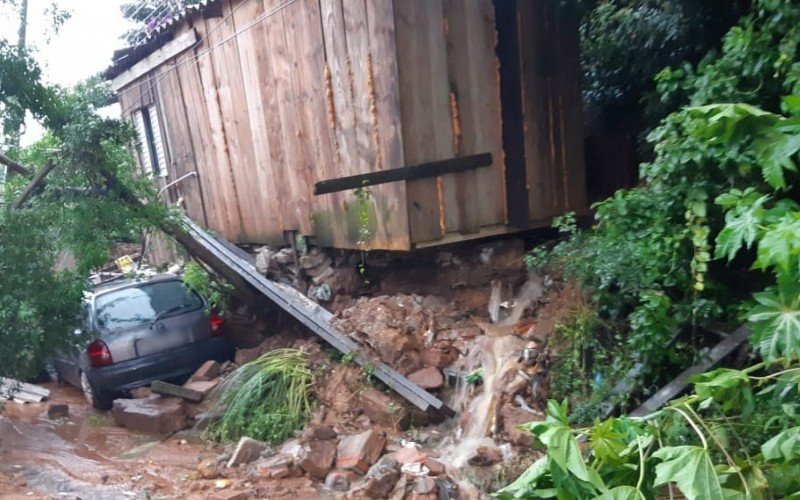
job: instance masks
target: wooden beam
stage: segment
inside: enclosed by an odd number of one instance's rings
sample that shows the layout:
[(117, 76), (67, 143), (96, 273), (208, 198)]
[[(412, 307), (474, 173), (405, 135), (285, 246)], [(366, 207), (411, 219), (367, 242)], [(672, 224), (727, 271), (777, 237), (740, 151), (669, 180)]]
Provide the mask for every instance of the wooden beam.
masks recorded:
[(633, 417), (643, 417), (659, 409), (684, 391), (689, 384), (691, 377), (703, 373), (715, 365), (732, 352), (749, 337), (752, 331), (745, 326), (741, 326), (711, 349), (701, 362), (689, 368), (657, 392), (629, 415)]
[(191, 48), (197, 43), (198, 39), (197, 33), (194, 29), (190, 29), (189, 31), (175, 39), (167, 43), (162, 47), (134, 65), (130, 68), (122, 73), (112, 80), (112, 87), (117, 92), (124, 87), (171, 59)]
[(317, 195), (333, 193), (365, 186), (372, 186), (386, 183), (419, 179), (466, 171), (482, 167), (492, 166), (492, 153), (483, 153), (474, 155), (455, 158), (416, 165), (372, 172), (334, 179), (320, 181), (315, 184), (314, 194)]

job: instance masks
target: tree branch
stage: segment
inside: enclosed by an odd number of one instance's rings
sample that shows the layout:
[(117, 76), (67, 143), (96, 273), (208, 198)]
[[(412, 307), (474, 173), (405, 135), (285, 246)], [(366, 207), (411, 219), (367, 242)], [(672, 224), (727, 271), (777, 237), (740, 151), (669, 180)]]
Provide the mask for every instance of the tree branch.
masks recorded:
[(12, 206), (12, 210), (19, 210), (33, 194), (36, 190), (42, 186), (45, 178), (55, 167), (55, 162), (47, 161), (41, 171), (37, 173), (18, 197)]
[(4, 155), (0, 154), (0, 164), (6, 165), (11, 170), (15, 172), (28, 178), (34, 177), (31, 170), (12, 160)]

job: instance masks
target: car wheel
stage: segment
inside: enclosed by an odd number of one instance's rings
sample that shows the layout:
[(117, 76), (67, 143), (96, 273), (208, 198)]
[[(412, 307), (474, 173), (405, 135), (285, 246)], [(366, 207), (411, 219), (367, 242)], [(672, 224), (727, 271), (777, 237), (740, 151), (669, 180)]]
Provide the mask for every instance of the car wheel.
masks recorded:
[(81, 372), (80, 378), (81, 388), (87, 400), (94, 408), (105, 411), (111, 409), (114, 398), (112, 394), (102, 391), (98, 391), (88, 378), (85, 372)]

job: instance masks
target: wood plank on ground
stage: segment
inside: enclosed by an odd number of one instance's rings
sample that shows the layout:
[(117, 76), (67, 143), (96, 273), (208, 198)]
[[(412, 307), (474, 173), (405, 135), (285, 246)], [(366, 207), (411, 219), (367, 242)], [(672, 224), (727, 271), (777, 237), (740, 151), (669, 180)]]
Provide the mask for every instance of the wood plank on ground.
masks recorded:
[(689, 386), (691, 377), (705, 372), (731, 353), (750, 336), (752, 332), (748, 327), (741, 326), (709, 351), (703, 360), (683, 372), (668, 384), (662, 388), (629, 415), (633, 417), (642, 417), (655, 411), (682, 393)]

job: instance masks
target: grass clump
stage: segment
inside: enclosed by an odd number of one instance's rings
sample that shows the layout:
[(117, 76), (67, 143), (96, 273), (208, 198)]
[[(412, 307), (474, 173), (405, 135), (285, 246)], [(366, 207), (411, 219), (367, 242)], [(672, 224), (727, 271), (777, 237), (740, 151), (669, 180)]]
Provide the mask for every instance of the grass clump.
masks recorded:
[(235, 440), (245, 436), (276, 444), (280, 443), (293, 436), (294, 432), (301, 429), (310, 416), (312, 408), (310, 392), (312, 377), (306, 353), (293, 349), (279, 349), (268, 353), (236, 370), (222, 385), (218, 404), (225, 409), (221, 419), (209, 428), (211, 436), (220, 441)]

